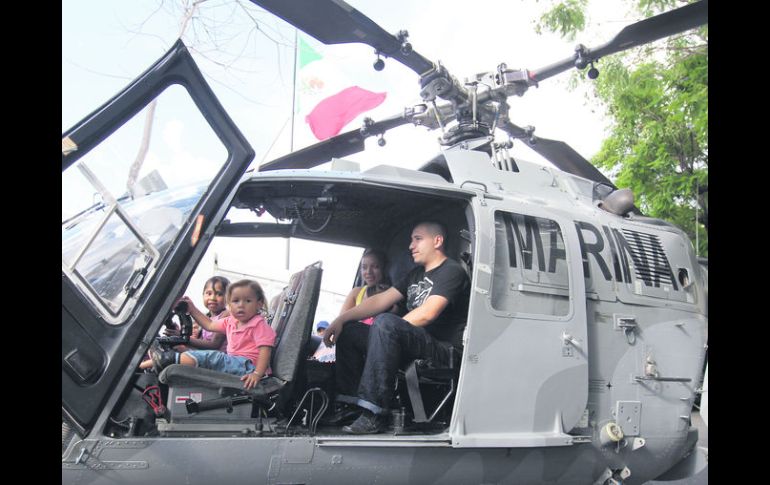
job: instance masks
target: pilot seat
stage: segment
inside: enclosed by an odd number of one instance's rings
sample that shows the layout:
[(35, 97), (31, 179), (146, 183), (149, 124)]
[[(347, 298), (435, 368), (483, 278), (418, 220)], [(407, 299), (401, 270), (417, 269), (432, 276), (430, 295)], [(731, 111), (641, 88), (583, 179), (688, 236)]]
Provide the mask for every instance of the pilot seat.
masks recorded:
[(270, 323), (276, 334), (276, 342), (270, 361), (272, 374), (263, 378), (252, 390), (244, 390), (240, 377), (206, 369), (175, 364), (167, 367), (159, 374), (159, 381), (169, 387), (167, 406), (170, 415), (167, 420), (158, 419), (158, 431), (163, 435), (174, 435), (195, 433), (214, 434), (257, 434), (269, 427), (275, 422), (275, 418), (266, 419), (268, 414), (282, 416), (291, 397), (293, 389), (311, 332), (319, 296), (322, 273), (321, 263), (317, 262), (292, 275), (288, 285), (280, 295)]

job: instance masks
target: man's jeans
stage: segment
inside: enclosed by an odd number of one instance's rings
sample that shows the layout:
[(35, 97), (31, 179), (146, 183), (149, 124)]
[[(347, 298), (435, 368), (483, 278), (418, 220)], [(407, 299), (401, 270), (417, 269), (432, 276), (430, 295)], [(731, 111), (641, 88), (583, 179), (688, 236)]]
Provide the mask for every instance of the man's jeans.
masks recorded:
[[(378, 414), (387, 414), (393, 395), (394, 385), (398, 369), (406, 366), (414, 359), (430, 359), (438, 366), (449, 366), (451, 344), (434, 339), (424, 328), (415, 326), (391, 313), (384, 313), (377, 316), (370, 328), (362, 329), (370, 326), (354, 322), (346, 324), (339, 341), (337, 352), (337, 400), (356, 404)], [(363, 347), (364, 337), (368, 333), (367, 347)], [(357, 385), (357, 397), (353, 397), (354, 385)]]

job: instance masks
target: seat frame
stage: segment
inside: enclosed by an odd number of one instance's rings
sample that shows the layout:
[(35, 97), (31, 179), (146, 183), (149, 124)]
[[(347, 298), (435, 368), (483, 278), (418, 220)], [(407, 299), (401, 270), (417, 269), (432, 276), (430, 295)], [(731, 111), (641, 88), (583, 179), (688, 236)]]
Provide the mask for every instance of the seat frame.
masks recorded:
[[(413, 413), (413, 423), (427, 423), (432, 421), (446, 404), (455, 391), (458, 372), (455, 363), (454, 348), (450, 347), (449, 365), (445, 367), (435, 367), (432, 361), (424, 359), (416, 359), (409, 364), (404, 372), (404, 378)], [(428, 417), (420, 389), (420, 384), (427, 384), (448, 386), (448, 391)]]

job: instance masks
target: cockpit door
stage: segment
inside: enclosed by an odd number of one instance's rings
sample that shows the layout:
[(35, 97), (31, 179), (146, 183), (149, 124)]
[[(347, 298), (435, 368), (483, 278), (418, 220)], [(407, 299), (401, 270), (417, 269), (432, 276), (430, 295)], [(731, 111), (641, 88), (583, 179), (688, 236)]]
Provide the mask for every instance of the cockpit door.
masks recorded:
[(125, 89), (62, 136), (62, 415), (83, 435), (93, 427), (110, 397), (124, 387), (133, 370), (132, 361), (138, 361), (146, 350), (148, 329), (158, 328), (187, 281), (194, 260), (202, 255), (201, 240), (211, 236), (214, 221), (221, 219), (237, 183), (255, 154), (216, 98), (183, 43), (179, 40), (174, 47)]
[(474, 259), (474, 273), (465, 348), (451, 430), (453, 445), (461, 447), (521, 447), (564, 446), (573, 443), (568, 432), (577, 427), (584, 415), (588, 394), (588, 356), (585, 293), (580, 250), (573, 223), (561, 213), (485, 194), (474, 201), (479, 233), (487, 236), (477, 246)]

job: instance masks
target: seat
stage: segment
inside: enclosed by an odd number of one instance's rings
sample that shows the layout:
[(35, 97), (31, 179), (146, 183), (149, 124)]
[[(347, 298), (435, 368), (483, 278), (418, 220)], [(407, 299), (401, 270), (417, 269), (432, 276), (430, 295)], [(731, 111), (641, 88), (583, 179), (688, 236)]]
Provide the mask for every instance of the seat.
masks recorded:
[[(213, 418), (230, 421), (248, 419), (251, 415), (251, 406), (223, 407), (202, 411), (193, 415), (189, 414), (186, 405), (188, 399), (201, 402), (209, 401), (233, 394), (243, 395), (266, 407), (277, 406), (280, 411), (291, 395), (293, 384), (297, 377), (299, 367), (303, 362), (305, 349), (312, 331), (313, 320), (319, 296), (322, 273), (321, 263), (317, 262), (292, 275), (288, 285), (280, 295), (278, 305), (273, 314), (270, 324), (276, 334), (276, 342), (271, 358), (272, 374), (262, 379), (254, 389), (244, 390), (240, 377), (200, 368), (178, 365), (170, 365), (159, 374), (159, 381), (169, 386), (168, 406), (171, 423)], [(209, 407), (202, 405), (201, 409)]]
[[(459, 367), (453, 348), (450, 348), (450, 361), (448, 366), (437, 366), (429, 359), (418, 359), (411, 362), (404, 371), (404, 378), (413, 414), (413, 423), (430, 423), (445, 406), (456, 390)], [(446, 390), (439, 402), (429, 416), (426, 412), (421, 385), (432, 385), (442, 387)]]
[(459, 230), (458, 257), (457, 259), (467, 274), (470, 281), (472, 275), (472, 240), (470, 232), (466, 229)]

